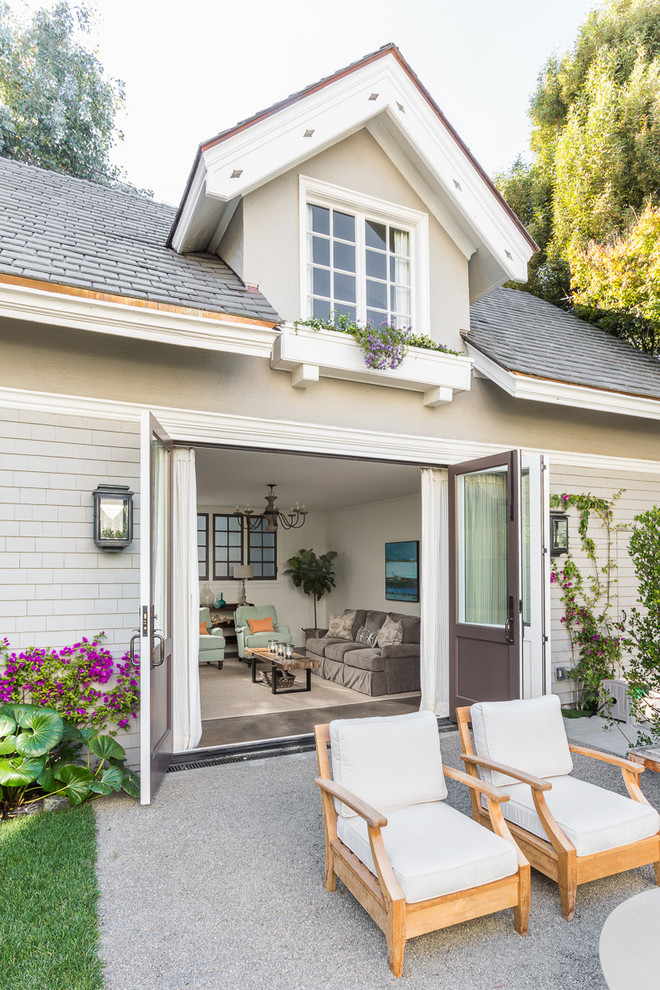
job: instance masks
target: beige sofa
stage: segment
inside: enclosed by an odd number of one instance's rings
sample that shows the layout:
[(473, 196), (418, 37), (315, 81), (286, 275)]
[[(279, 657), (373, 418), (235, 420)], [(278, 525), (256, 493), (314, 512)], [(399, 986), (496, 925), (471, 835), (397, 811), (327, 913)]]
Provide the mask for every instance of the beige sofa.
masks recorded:
[[(351, 640), (328, 637), (327, 630), (316, 630), (317, 636), (306, 640), (306, 656), (320, 661), (321, 665), (316, 671), (317, 675), (350, 688), (362, 694), (377, 696), (420, 690), (420, 617), (391, 612), (358, 609), (351, 627)], [(369, 647), (354, 640), (359, 629), (364, 626), (373, 634), (380, 629), (388, 616), (403, 623), (403, 641), (395, 646)]]

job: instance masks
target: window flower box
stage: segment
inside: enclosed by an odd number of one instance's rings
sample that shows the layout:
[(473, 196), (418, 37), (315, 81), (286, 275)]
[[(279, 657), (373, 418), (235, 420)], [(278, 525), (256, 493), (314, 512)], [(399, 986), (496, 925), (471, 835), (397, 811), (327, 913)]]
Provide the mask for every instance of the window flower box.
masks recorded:
[(271, 367), (276, 370), (290, 371), (293, 387), (304, 389), (316, 384), (321, 377), (339, 379), (408, 390), (422, 393), (424, 405), (434, 407), (450, 402), (455, 392), (470, 389), (472, 364), (471, 358), (411, 346), (399, 368), (382, 370), (370, 369), (365, 366), (363, 350), (349, 334), (328, 330), (313, 330), (286, 326), (274, 341), (271, 356)]

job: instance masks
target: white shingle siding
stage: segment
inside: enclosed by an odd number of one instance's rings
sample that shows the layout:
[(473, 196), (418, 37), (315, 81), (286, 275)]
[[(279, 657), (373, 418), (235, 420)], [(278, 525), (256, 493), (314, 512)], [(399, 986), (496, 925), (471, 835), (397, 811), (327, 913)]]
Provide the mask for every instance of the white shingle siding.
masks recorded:
[[(660, 475), (618, 473), (614, 470), (597, 470), (575, 465), (575, 467), (558, 466), (550, 468), (550, 489), (552, 494), (570, 493), (575, 494), (589, 493), (609, 500), (621, 488), (626, 489), (614, 508), (614, 524), (629, 527), (612, 533), (613, 558), (618, 562), (613, 575), (611, 617), (618, 618), (624, 610), (628, 615), (637, 598), (637, 583), (633, 563), (628, 553), (628, 543), (635, 516), (660, 502)], [(559, 694), (563, 703), (575, 702), (577, 695), (572, 681), (555, 681), (556, 666), (572, 666), (572, 660), (568, 635), (560, 617), (564, 615), (559, 584), (551, 585), (553, 692)], [(586, 581), (593, 571), (592, 566), (581, 550), (578, 530), (579, 514), (577, 509), (569, 506), (569, 545)], [(601, 563), (605, 563), (607, 552), (607, 536), (596, 515), (591, 513), (589, 534), (596, 542)], [(557, 563), (561, 567), (562, 557), (557, 557)]]
[[(4, 409), (0, 410), (0, 431), (4, 438), (0, 452), (0, 638), (7, 636), (13, 650), (32, 646), (60, 648), (105, 631), (105, 643), (117, 661), (127, 649), (131, 632), (138, 624), (139, 596), (139, 512), (135, 514), (135, 537), (132, 546), (116, 553), (97, 549), (92, 538), (92, 492), (101, 481), (128, 484), (136, 494), (135, 503), (139, 507), (139, 437), (137, 424)], [(120, 733), (119, 740), (130, 752), (132, 765), (138, 762), (137, 720), (130, 733)]]

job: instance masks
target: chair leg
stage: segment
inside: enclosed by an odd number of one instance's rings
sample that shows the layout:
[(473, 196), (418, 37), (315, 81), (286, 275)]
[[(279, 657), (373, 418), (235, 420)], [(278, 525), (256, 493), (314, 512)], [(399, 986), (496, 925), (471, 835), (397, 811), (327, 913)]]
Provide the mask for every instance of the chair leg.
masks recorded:
[(519, 900), (518, 905), (514, 907), (513, 911), (514, 915), (514, 924), (517, 932), (522, 935), (526, 935), (528, 931), (531, 897), (530, 874), (530, 865), (519, 867)]
[(405, 901), (393, 901), (391, 905), (388, 928), (386, 934), (387, 939), (389, 966), (396, 979), (402, 976), (404, 952), (406, 940), (405, 933)]
[(657, 886), (660, 886), (660, 861), (654, 863), (655, 881)]
[(337, 875), (333, 868), (332, 855), (332, 851), (328, 842), (326, 842), (325, 859), (324, 884), (325, 889), (331, 892), (336, 890)]
[(572, 921), (575, 913), (577, 886), (577, 870), (576, 855), (573, 850), (570, 854), (560, 854), (558, 865), (558, 880), (563, 918), (568, 921)]

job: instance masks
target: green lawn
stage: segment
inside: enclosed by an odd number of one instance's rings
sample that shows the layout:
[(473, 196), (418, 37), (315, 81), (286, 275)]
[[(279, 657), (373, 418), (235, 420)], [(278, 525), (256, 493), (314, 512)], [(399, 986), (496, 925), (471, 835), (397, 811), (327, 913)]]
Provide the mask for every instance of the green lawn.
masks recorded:
[(102, 965), (98, 957), (98, 925), (96, 911), (98, 889), (95, 872), (96, 850), (95, 820), (92, 807), (84, 806), (32, 816), (23, 816), (0, 823), (0, 990), (102, 990)]

